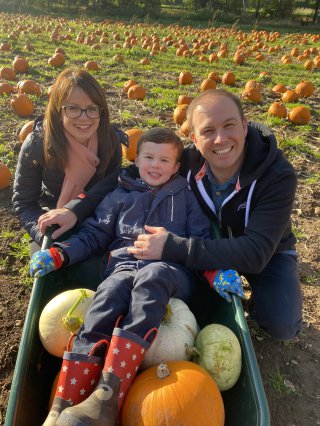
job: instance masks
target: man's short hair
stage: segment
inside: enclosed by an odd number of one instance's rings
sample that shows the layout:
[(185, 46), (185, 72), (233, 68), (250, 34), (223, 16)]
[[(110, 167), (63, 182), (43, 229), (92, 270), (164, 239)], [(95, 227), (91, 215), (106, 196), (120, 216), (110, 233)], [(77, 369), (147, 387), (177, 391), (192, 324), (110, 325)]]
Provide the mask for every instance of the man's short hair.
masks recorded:
[(237, 107), (242, 121), (244, 118), (244, 113), (240, 98), (235, 94), (226, 90), (222, 89), (211, 89), (203, 92), (195, 98), (191, 102), (187, 110), (187, 120), (191, 131), (195, 130), (192, 121), (195, 108), (203, 103), (204, 100), (208, 99), (212, 99), (218, 97), (226, 97), (233, 101)]

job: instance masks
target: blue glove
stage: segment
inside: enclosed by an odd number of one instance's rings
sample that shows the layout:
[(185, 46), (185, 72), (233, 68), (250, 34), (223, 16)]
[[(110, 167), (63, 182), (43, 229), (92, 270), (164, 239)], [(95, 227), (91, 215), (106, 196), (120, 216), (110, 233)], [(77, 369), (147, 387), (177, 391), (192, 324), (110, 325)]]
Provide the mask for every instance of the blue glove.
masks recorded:
[(245, 297), (242, 286), (242, 281), (240, 276), (237, 271), (233, 270), (214, 270), (210, 271), (205, 271), (204, 274), (210, 285), (218, 294), (229, 302), (231, 302), (231, 298), (229, 293), (233, 293), (242, 298), (246, 298)]
[(57, 250), (58, 249), (54, 248), (47, 249), (43, 251), (37, 251), (32, 257), (30, 263), (30, 275), (36, 277), (41, 277), (46, 275), (49, 273), (58, 269), (62, 266), (63, 261), (63, 257), (62, 253)]

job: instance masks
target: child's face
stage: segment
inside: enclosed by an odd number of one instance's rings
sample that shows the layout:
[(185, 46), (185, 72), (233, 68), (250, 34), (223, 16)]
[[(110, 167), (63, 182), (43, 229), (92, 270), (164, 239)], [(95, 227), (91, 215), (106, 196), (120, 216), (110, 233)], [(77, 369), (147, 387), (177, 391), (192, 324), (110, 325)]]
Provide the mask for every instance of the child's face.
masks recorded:
[(139, 169), (140, 177), (144, 182), (153, 187), (157, 187), (169, 181), (172, 175), (173, 175), (178, 171), (180, 164), (177, 160), (178, 149), (173, 143), (163, 143), (159, 144), (152, 142), (144, 142), (141, 146), (139, 154), (136, 158), (135, 163)]

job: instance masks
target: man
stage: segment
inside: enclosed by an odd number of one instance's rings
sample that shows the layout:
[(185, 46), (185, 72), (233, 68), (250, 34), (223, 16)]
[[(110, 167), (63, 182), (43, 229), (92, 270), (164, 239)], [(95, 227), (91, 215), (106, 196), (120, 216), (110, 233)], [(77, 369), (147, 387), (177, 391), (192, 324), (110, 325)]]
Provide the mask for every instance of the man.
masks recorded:
[(249, 125), (244, 115), (240, 101), (234, 94), (223, 90), (207, 90), (193, 100), (188, 109), (187, 116), (194, 144), (185, 149), (180, 173), (186, 176), (203, 209), (211, 219), (219, 224), (222, 238), (214, 240), (204, 240), (197, 238), (184, 238), (178, 237), (162, 228), (146, 227), (147, 234), (140, 235), (131, 251), (139, 259), (139, 249), (143, 249), (145, 259), (169, 259), (189, 267), (205, 270), (217, 268), (237, 270), (247, 278), (252, 290), (251, 317), (275, 339), (292, 339), (299, 333), (301, 325), (302, 300), (297, 265), (297, 254), (295, 250), (295, 238), (291, 230), (290, 218), (296, 190), (296, 176), (293, 168), (277, 147), (275, 138), (267, 128), (253, 123)]

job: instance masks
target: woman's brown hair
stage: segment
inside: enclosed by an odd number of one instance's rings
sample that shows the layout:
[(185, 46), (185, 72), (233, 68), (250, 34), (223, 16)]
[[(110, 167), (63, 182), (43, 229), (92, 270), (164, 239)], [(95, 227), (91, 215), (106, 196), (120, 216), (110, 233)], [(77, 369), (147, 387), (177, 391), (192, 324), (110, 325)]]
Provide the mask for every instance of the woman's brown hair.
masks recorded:
[(98, 130), (98, 148), (97, 155), (100, 159), (100, 163), (97, 171), (97, 175), (102, 177), (113, 155), (118, 139), (116, 134), (110, 123), (109, 111), (104, 93), (102, 88), (95, 78), (88, 72), (82, 69), (70, 67), (61, 72), (53, 85), (45, 113), (44, 138), (44, 153), (47, 163), (52, 162), (63, 170), (67, 164), (68, 156), (68, 142), (65, 136), (61, 117), (62, 107), (74, 88), (79, 87), (89, 96), (93, 103), (100, 107), (101, 111), (101, 115)]

